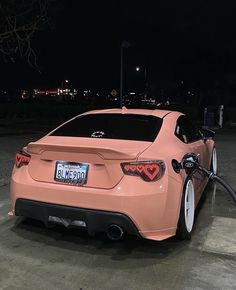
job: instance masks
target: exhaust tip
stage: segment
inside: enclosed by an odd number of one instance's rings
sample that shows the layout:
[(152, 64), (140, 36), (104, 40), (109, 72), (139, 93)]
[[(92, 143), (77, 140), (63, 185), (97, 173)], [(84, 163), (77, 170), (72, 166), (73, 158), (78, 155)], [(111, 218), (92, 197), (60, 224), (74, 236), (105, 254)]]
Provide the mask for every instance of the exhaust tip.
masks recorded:
[(114, 225), (110, 225), (106, 232), (109, 239), (115, 241), (120, 240), (122, 237), (124, 233), (124, 231), (120, 226), (113, 224)]

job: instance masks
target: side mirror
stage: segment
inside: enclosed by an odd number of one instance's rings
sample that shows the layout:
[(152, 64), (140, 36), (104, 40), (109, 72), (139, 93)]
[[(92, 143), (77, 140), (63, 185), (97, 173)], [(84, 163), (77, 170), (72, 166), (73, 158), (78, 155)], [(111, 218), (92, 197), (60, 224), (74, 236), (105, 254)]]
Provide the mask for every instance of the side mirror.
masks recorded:
[(199, 164), (199, 161), (197, 156), (195, 155), (197, 154), (192, 153), (188, 153), (184, 155), (182, 159), (182, 167), (186, 172), (187, 174), (191, 173), (197, 169)]
[(202, 133), (205, 138), (214, 138), (215, 136), (215, 132), (214, 131), (207, 128), (203, 127), (201, 130)]

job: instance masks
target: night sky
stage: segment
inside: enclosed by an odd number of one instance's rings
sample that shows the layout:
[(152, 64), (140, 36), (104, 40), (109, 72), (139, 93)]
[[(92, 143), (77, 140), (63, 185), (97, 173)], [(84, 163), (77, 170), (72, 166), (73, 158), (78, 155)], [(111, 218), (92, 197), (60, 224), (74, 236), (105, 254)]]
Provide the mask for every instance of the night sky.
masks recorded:
[(60, 85), (61, 80), (68, 78), (75, 87), (108, 88), (119, 88), (120, 42), (125, 39), (131, 43), (131, 47), (125, 50), (125, 77), (126, 87), (133, 87), (141, 80), (135, 71), (136, 64), (147, 68), (149, 81), (160, 86), (166, 86), (170, 83), (184, 80), (199, 86), (209, 85), (209, 87), (216, 82), (226, 83), (231, 79), (236, 79), (236, 19), (233, 1), (208, 1), (204, 0), (192, 1), (118, 1), (113, 0), (105, 1), (88, 0), (84, 1), (72, 0), (54, 1), (50, 14), (52, 25), (34, 36), (33, 43), (34, 50), (37, 54), (37, 60), (41, 73), (30, 67), (22, 59), (13, 64), (1, 62), (0, 70), (1, 74), (0, 87), (50, 87)]

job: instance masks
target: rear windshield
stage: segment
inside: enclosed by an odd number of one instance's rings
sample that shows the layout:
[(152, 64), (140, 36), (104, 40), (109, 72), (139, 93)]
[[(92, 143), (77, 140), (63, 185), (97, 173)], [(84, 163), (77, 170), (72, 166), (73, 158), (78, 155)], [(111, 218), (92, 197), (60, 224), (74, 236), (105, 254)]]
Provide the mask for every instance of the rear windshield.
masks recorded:
[(124, 140), (136, 140), (153, 142), (157, 136), (160, 130), (162, 123), (162, 119), (154, 116), (133, 114), (108, 114), (93, 114), (83, 115), (78, 117), (67, 123), (53, 132), (52, 132), (51, 136), (62, 136), (94, 138), (119, 139)]

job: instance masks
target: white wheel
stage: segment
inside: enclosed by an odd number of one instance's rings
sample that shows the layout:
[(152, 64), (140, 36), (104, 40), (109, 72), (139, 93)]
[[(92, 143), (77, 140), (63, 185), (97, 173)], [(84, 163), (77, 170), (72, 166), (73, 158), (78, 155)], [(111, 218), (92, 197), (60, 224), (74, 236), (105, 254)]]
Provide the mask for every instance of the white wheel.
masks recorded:
[(213, 173), (216, 174), (217, 174), (217, 155), (216, 150), (217, 149), (213, 148), (212, 153), (211, 168), (210, 168)]
[(190, 240), (194, 222), (195, 208), (195, 196), (193, 183), (191, 178), (187, 176), (183, 190), (180, 213), (179, 219), (177, 227), (177, 231), (176, 233), (178, 238), (182, 240), (185, 239)]
[(191, 233), (193, 226), (194, 221), (195, 203), (194, 189), (193, 185), (192, 180), (189, 179), (186, 185), (185, 192), (184, 210), (185, 216), (185, 220), (186, 228), (189, 233)]

